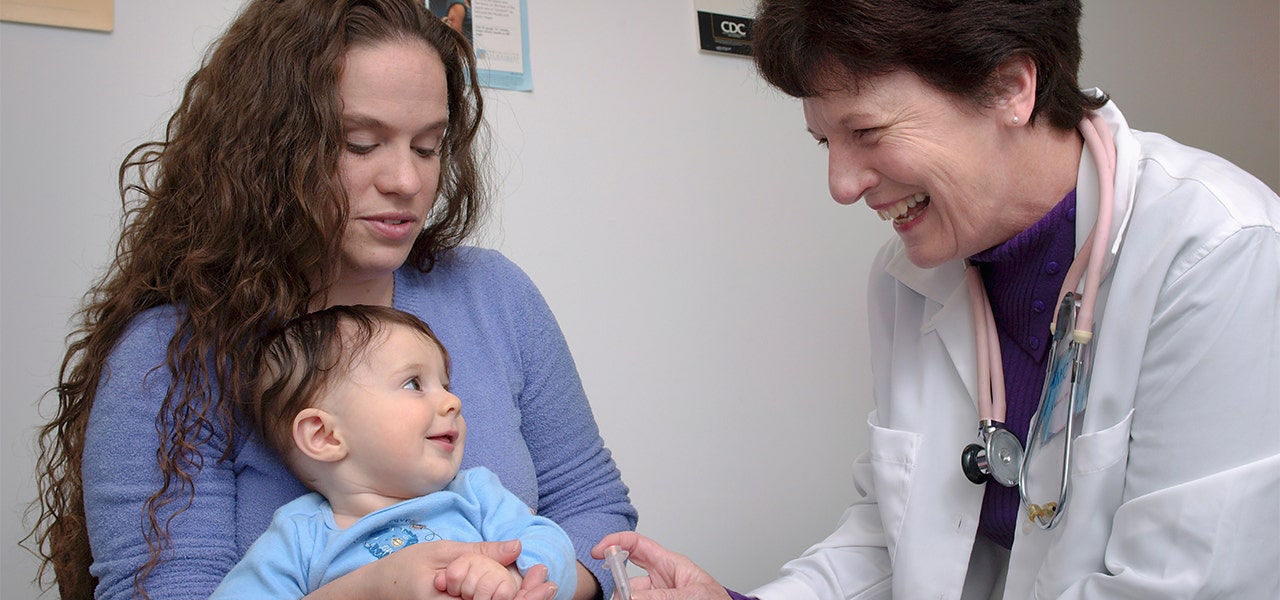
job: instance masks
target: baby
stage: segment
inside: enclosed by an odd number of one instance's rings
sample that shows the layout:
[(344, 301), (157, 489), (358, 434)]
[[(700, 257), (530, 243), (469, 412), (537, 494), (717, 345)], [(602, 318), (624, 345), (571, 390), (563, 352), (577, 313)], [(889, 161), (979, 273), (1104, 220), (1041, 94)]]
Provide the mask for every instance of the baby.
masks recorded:
[(547, 580), (558, 585), (557, 600), (571, 599), (577, 581), (573, 546), (561, 527), (535, 514), (483, 466), (459, 472), (466, 430), (459, 399), (449, 391), (449, 359), (446, 351), (426, 324), (414, 316), (392, 308), (371, 306), (336, 306), (292, 320), (264, 346), (254, 390), (258, 393), (246, 409), (265, 439), (303, 483), (315, 490), (279, 508), (270, 526), (220, 584), (212, 598), (298, 598), (359, 567), (415, 543), (445, 539), (466, 542), (520, 539), (523, 551), (511, 569), (479, 553), (459, 557), (437, 580), (465, 598), (511, 600), (520, 586), (520, 574), (540, 563), (549, 569)]

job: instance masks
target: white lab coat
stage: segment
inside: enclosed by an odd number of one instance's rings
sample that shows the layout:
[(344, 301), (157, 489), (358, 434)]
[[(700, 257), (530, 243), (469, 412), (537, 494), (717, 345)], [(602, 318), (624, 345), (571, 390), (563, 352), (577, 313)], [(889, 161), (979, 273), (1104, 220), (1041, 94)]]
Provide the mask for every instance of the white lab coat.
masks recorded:
[[(1056, 529), (1042, 532), (1020, 509), (1014, 547), (1007, 553), (984, 539), (974, 546), (984, 487), (967, 482), (960, 467), (960, 449), (977, 439), (975, 346), (969, 299), (960, 260), (930, 270), (912, 266), (897, 239), (881, 250), (868, 287), (875, 409), (869, 417), (869, 450), (854, 463), (854, 478), (861, 497), (846, 511), (836, 532), (784, 567), (780, 578), (751, 593), (763, 599), (833, 598), (1234, 598), (1280, 599), (1280, 200), (1268, 187), (1218, 157), (1177, 144), (1162, 135), (1131, 131), (1113, 103), (1099, 111), (1113, 130), (1117, 150), (1116, 203), (1100, 303), (1091, 391), (1073, 456), (1070, 504)], [(1077, 192), (1077, 245), (1096, 219), (1098, 190), (1096, 170), (1087, 149), (1081, 160)]]

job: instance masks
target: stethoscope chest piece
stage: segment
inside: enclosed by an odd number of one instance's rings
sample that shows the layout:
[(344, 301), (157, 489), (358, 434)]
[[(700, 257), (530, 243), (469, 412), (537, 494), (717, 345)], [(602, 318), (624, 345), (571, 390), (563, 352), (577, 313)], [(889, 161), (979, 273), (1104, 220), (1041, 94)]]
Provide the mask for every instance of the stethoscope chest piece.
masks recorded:
[(1003, 427), (985, 424), (983, 431), (984, 444), (971, 444), (965, 447), (961, 456), (962, 469), (968, 479), (975, 484), (982, 484), (991, 479), (1006, 487), (1012, 487), (1018, 485), (1019, 473), (1023, 459), (1023, 447), (1015, 435)]

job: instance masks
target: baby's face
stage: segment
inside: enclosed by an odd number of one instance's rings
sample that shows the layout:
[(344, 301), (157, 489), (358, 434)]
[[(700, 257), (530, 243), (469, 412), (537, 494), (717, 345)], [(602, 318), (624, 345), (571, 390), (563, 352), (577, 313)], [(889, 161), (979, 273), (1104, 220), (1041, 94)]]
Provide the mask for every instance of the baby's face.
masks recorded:
[(357, 484), (386, 497), (409, 499), (444, 489), (457, 473), (462, 459), (465, 431), (459, 398), (450, 392), (443, 355), (435, 343), (418, 332), (401, 325), (389, 325), (373, 340), (362, 361), (353, 365), (348, 377), (333, 388), (323, 403), (323, 408), (338, 418), (336, 432), (348, 447), (349, 475), (358, 479)]

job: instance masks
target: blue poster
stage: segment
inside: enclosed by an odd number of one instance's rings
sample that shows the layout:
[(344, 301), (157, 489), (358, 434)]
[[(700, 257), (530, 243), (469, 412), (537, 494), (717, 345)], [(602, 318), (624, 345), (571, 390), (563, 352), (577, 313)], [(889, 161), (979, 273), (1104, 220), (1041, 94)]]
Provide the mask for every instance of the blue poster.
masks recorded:
[(533, 87), (530, 67), (526, 0), (428, 0), (428, 6), (433, 13), (466, 36), (475, 50), (480, 85), (486, 87), (530, 92)]

